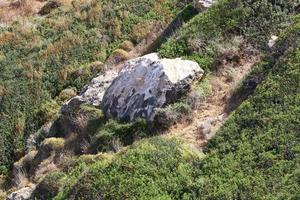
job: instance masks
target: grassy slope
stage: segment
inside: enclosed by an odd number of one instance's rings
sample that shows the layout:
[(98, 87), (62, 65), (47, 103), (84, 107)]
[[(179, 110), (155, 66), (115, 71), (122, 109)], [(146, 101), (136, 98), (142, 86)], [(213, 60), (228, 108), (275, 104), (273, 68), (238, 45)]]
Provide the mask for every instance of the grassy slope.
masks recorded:
[[(181, 9), (178, 0), (143, 0), (101, 1), (93, 0), (91, 1), (75, 1), (69, 10), (61, 9), (44, 18), (33, 18), (29, 20), (19, 21), (8, 27), (0, 29), (0, 119), (0, 174), (5, 172), (5, 165), (12, 162), (14, 152), (22, 152), (24, 135), (32, 134), (54, 115), (59, 107), (58, 103), (51, 100), (67, 87), (75, 87), (80, 90), (96, 72), (88, 68), (90, 62), (97, 61), (103, 61), (122, 41), (130, 39), (139, 42), (149, 31), (149, 26), (154, 23), (168, 23)], [(82, 69), (79, 76), (72, 76), (78, 69)]]
[(183, 56), (196, 61), (204, 68), (208, 70), (212, 69), (214, 60), (221, 54), (224, 53), (224, 49), (228, 52), (233, 51), (243, 42), (250, 42), (254, 45), (262, 48), (266, 47), (267, 41), (271, 34), (276, 34), (281, 29), (289, 24), (289, 12), (293, 10), (293, 6), (295, 5), (295, 1), (286, 1), (274, 4), (274, 1), (268, 0), (261, 1), (256, 0), (252, 1), (234, 0), (222, 0), (205, 12), (200, 14), (193, 19), (173, 37), (166, 42), (159, 51), (162, 56), (167, 57), (172, 57)]
[[(60, 174), (60, 182), (63, 186), (63, 190), (53, 199), (64, 199), (68, 198), (73, 199), (96, 199), (94, 198), (112, 199), (186, 199), (194, 194), (191, 188), (194, 184), (193, 181), (193, 167), (191, 164), (194, 160), (199, 158), (199, 156), (185, 147), (178, 141), (174, 139), (163, 139), (155, 137), (150, 139), (141, 141), (135, 144), (127, 150), (120, 152), (111, 159), (103, 159), (92, 164), (88, 164), (82, 160), (70, 172), (67, 176), (72, 178), (63, 179), (64, 175)], [(48, 180), (54, 176), (49, 174)], [(78, 177), (84, 171), (84, 176)]]
[[(72, 199), (93, 199), (103, 197), (107, 199), (238, 199), (299, 199), (299, 167), (300, 163), (299, 158), (299, 102), (299, 80), (300, 44), (294, 43), (297, 48), (293, 48), (286, 52), (282, 58), (276, 62), (266, 60), (264, 61), (272, 63), (258, 66), (258, 71), (265, 70), (267, 75), (273, 67), (273, 69), (266, 80), (258, 88), (254, 95), (235, 111), (216, 137), (212, 140), (207, 149), (205, 158), (201, 158), (184, 147), (178, 141), (155, 138), (141, 141), (111, 158), (79, 159), (76, 165), (62, 172), (50, 173), (45, 180), (47, 188), (52, 192), (57, 193), (56, 199), (64, 199), (68, 197)], [(223, 45), (229, 45), (231, 39), (241, 35), (248, 40), (255, 38), (257, 33), (263, 38), (253, 41), (257, 44), (265, 41), (268, 35), (279, 27), (271, 25), (265, 29), (257, 25), (270, 23), (276, 15), (280, 23), (287, 16), (285, 12), (274, 13), (273, 7), (268, 4), (268, 9), (261, 11), (260, 2), (264, 5), (267, 1), (253, 1), (252, 8), (263, 16), (257, 19), (241, 1), (232, 0), (222, 2), (210, 11), (199, 15), (162, 48), (161, 53), (165, 55), (174, 56), (181, 55), (193, 58), (208, 68), (218, 52), (215, 47), (216, 42), (223, 41)], [(299, 23), (295, 23), (282, 35), (283, 41), (289, 37), (291, 32), (299, 32)], [(203, 44), (191, 42), (189, 35), (207, 44), (192, 48), (191, 44)], [(254, 30), (260, 30), (261, 32), (247, 30), (245, 24), (255, 21), (259, 23), (250, 27)], [(203, 41), (203, 33), (208, 35)], [(245, 17), (241, 17), (241, 13), (246, 13)], [(299, 17), (294, 20), (299, 22)], [(179, 44), (179, 49), (175, 46)], [(189, 31), (185, 31), (186, 27)]]
[[(207, 150), (207, 157), (200, 166), (202, 176), (205, 180), (200, 190), (204, 200), (205, 199), (299, 199), (300, 195), (299, 169), (300, 163), (300, 140), (299, 136), (300, 118), (300, 92), (299, 88), (300, 84), (300, 44), (299, 39), (296, 47), (288, 50), (282, 58), (274, 65), (272, 70), (265, 81), (257, 88), (253, 96), (239, 107), (233, 114), (216, 136), (210, 143)], [(299, 30), (299, 23), (294, 25), (294, 30)]]

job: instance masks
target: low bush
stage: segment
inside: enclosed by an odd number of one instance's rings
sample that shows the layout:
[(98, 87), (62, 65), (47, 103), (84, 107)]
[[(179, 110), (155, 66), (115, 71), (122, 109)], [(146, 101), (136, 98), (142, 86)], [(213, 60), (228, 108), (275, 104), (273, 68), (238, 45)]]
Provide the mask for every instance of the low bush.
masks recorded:
[(175, 103), (170, 105), (165, 108), (158, 109), (154, 117), (153, 124), (153, 125), (158, 131), (162, 131), (165, 130), (178, 123), (189, 123), (192, 119), (193, 116), (191, 106), (185, 103), (179, 102), (180, 103)]
[(110, 59), (115, 63), (119, 63), (123, 61), (125, 61), (129, 59), (129, 55), (128, 52), (122, 49), (116, 49), (112, 54), (110, 58), (108, 59)]
[(195, 194), (192, 190), (196, 183), (194, 177), (192, 162), (200, 157), (198, 154), (181, 145), (180, 142), (174, 139), (164, 139), (156, 137), (150, 139), (144, 140), (134, 144), (131, 148), (116, 155), (111, 162), (98, 161), (88, 167), (83, 176), (78, 178), (76, 184), (71, 190), (67, 187), (53, 199), (78, 199), (82, 198), (87, 199), (174, 199), (189, 199), (193, 198)]
[(43, 141), (42, 146), (41, 148), (44, 149), (44, 148), (49, 150), (52, 151), (59, 151), (64, 149), (65, 145), (65, 140), (62, 138), (48, 138)]
[(128, 52), (132, 50), (134, 47), (134, 45), (131, 41), (127, 40), (125, 41), (121, 44), (120, 48)]
[(92, 152), (101, 152), (112, 151), (117, 152), (121, 147), (131, 145), (133, 142), (142, 138), (148, 137), (154, 134), (149, 132), (148, 126), (145, 120), (141, 119), (131, 123), (123, 123), (112, 120), (110, 120), (103, 125), (99, 127), (95, 133), (91, 137), (92, 144), (91, 145)]
[(60, 93), (55, 99), (56, 103), (57, 101), (59, 105), (60, 105), (71, 99), (73, 97), (77, 95), (76, 88), (68, 88), (66, 89), (65, 89), (62, 91)]
[(46, 176), (36, 187), (36, 188), (31, 198), (34, 199), (45, 200), (52, 199), (59, 191), (59, 190), (63, 185), (63, 179), (67, 177), (66, 176), (63, 172), (55, 171), (56, 172), (51, 172), (48, 174)]

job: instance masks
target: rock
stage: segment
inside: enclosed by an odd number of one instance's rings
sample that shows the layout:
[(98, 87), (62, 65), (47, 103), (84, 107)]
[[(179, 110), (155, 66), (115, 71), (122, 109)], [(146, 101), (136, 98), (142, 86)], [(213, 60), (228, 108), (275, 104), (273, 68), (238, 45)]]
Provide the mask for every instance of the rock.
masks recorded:
[(270, 41), (269, 39), (268, 44), (269, 48), (272, 48), (276, 43), (278, 39), (278, 37), (274, 35), (272, 35)]
[(21, 7), (25, 6), (26, 2), (26, 0), (16, 0), (12, 1), (9, 5), (9, 7), (13, 9), (17, 9)]
[(106, 90), (117, 76), (118, 74), (116, 70), (110, 70), (93, 79), (90, 84), (86, 86), (80, 95), (74, 97), (62, 106), (61, 111), (63, 113), (68, 113), (77, 108), (82, 104), (87, 104), (96, 106), (100, 106), (104, 94)]
[(212, 6), (215, 1), (216, 0), (194, 0), (194, 6), (197, 10), (201, 11), (206, 9)]
[(185, 60), (179, 58), (173, 59), (160, 59), (156, 53), (153, 53), (136, 59), (133, 59), (125, 63), (117, 78), (112, 83), (105, 93), (101, 106), (106, 116), (119, 119), (123, 121), (132, 121), (140, 117), (152, 122), (155, 109), (163, 107), (166, 105), (175, 101), (190, 90), (190, 87), (194, 80), (199, 79), (203, 76), (204, 72), (196, 62)]
[(296, 13), (300, 13), (300, 4), (295, 7), (295, 11)]
[(59, 2), (55, 0), (49, 0), (40, 10), (38, 13), (38, 14), (44, 16), (42, 15), (46, 15), (49, 14), (52, 10), (57, 8), (61, 6), (62, 4)]
[(31, 187), (26, 187), (12, 193), (5, 199), (8, 200), (29, 200), (31, 198), (32, 194), (35, 189), (35, 187), (33, 186)]

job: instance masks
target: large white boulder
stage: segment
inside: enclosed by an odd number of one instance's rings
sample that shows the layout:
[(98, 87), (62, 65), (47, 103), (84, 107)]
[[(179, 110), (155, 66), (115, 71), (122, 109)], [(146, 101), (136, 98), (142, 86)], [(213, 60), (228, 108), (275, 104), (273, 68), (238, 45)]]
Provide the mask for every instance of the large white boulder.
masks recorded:
[(80, 95), (74, 97), (64, 104), (61, 109), (62, 113), (68, 113), (70, 112), (84, 103), (91, 105), (98, 106), (100, 106), (104, 94), (106, 90), (110, 85), (114, 79), (118, 76), (118, 72), (115, 70), (108, 70), (108, 71), (95, 78), (91, 81), (89, 85), (86, 86), (80, 94)]
[(199, 79), (203, 76), (204, 72), (196, 62), (185, 60), (179, 58), (173, 59), (160, 59), (156, 52), (142, 57), (128, 61), (124, 66), (105, 93), (101, 106), (106, 116), (119, 119), (125, 121), (132, 121), (139, 117), (144, 118), (151, 122), (156, 108), (162, 107), (177, 100), (189, 91), (190, 87), (194, 80)]
[(213, 4), (213, 2), (214, 4), (216, 0), (194, 0), (194, 6), (197, 10), (201, 11), (206, 9), (212, 6)]

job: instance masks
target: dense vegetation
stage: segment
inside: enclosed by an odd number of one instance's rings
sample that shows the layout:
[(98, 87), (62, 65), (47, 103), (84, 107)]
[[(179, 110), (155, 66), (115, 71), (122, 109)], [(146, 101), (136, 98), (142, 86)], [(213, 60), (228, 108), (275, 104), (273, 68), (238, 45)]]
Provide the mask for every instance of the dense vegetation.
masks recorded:
[[(180, 144), (180, 142), (174, 139), (163, 139), (155, 137), (151, 139), (142, 141), (135, 144), (127, 150), (119, 153), (112, 158), (105, 156), (91, 164), (88, 163), (86, 159), (81, 159), (72, 170), (65, 175), (60, 173), (59, 180), (63, 186), (63, 191), (58, 194), (55, 199), (64, 199), (68, 198), (73, 199), (146, 199), (189, 199), (193, 194), (191, 188), (195, 183), (192, 182), (193, 172), (192, 161), (199, 158), (199, 156)], [(85, 169), (86, 171), (83, 176), (79, 177)], [(52, 179), (53, 175), (49, 175), (48, 179)]]
[[(289, 52), (274, 65), (271, 73), (263, 83), (256, 90), (254, 96), (240, 106), (233, 114), (217, 135), (210, 143), (207, 150), (207, 156), (200, 165), (202, 177), (206, 180), (200, 190), (204, 200), (205, 199), (300, 199), (299, 167), (300, 163), (299, 157), (300, 139), (299, 135), (300, 119), (300, 100), (299, 96), (300, 74), (299, 58), (300, 54), (300, 44), (298, 39), (297, 48), (288, 50)], [(299, 29), (299, 22), (293, 27)]]
[[(137, 0), (107, 1), (93, 0), (91, 1), (74, 1), (71, 8), (67, 9), (62, 8), (43, 18), (36, 17), (15, 22), (10, 26), (0, 28), (0, 119), (0, 174), (7, 171), (5, 166), (11, 163), (15, 155), (22, 155), (24, 147), (24, 138), (33, 133), (42, 126), (45, 122), (50, 121), (58, 110), (62, 100), (66, 100), (84, 86), (95, 74), (101, 70), (101, 65), (92, 63), (96, 61), (103, 61), (125, 40), (130, 40), (135, 43), (139, 42), (149, 34), (152, 26), (157, 25), (165, 26), (183, 7), (186, 3), (176, 0), (169, 0), (165, 1), (157, 0)], [(65, 88), (74, 88), (70, 91), (60, 94)]]
[(250, 1), (240, 0), (221, 0), (214, 6), (207, 11), (199, 14), (195, 17), (173, 37), (166, 42), (159, 51), (162, 56), (167, 57), (185, 56), (196, 61), (204, 68), (208, 70), (212, 70), (214, 66), (213, 63), (221, 54), (232, 52), (236, 52), (243, 43), (249, 42), (253, 45), (263, 48), (266, 47), (267, 42), (271, 34), (275, 34), (283, 28), (289, 25), (290, 18), (290, 14), (294, 12), (294, 6), (296, 5), (296, 1), (291, 0), (287, 1), (257, 0)]

